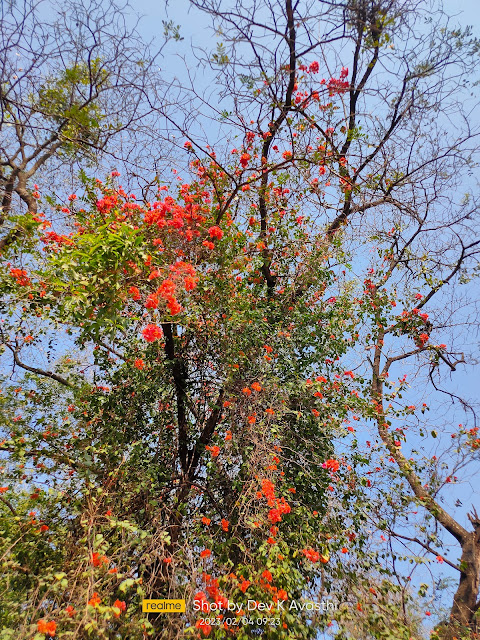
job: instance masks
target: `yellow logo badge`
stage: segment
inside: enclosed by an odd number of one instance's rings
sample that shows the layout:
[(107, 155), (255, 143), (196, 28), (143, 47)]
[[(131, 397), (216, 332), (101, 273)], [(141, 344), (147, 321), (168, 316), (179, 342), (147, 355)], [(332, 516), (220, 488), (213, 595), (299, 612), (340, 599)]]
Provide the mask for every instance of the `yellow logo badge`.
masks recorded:
[(180, 613), (186, 611), (186, 601), (182, 599), (175, 600), (171, 599), (150, 599), (142, 601), (142, 611), (148, 613)]

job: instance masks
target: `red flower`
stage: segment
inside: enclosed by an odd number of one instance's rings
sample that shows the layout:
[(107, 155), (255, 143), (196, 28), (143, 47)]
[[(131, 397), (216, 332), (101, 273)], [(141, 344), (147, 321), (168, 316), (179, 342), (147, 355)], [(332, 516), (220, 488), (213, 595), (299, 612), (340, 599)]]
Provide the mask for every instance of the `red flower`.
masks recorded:
[(144, 339), (148, 342), (153, 342), (156, 340), (160, 339), (163, 335), (162, 329), (156, 325), (150, 324), (142, 330), (142, 334)]
[(17, 283), (21, 286), (26, 286), (32, 283), (31, 282), (31, 281), (27, 275), (27, 271), (16, 268), (12, 268), (10, 271), (10, 275), (16, 279)]
[(208, 607), (208, 603), (206, 595), (204, 592), (198, 592), (194, 597), (194, 602), (203, 612), (204, 608), (204, 607), (201, 606), (206, 602)]
[(3, 493), (7, 492), (9, 489), (9, 487), (0, 487), (0, 494)]
[(158, 295), (155, 293), (151, 293), (147, 298), (145, 302), (145, 308), (150, 309), (157, 309), (159, 304)]
[(247, 167), (248, 163), (251, 158), (250, 154), (246, 153), (244, 153), (240, 158), (240, 163), (244, 169)]
[(264, 578), (267, 582), (271, 582), (272, 580), (272, 575), (270, 571), (266, 570), (262, 573), (262, 578)]
[(211, 554), (211, 550), (209, 549), (205, 549), (200, 553), (200, 557), (203, 558), (209, 557)]
[(263, 493), (265, 496), (269, 501), (273, 501), (275, 496), (274, 495), (274, 487), (273, 483), (269, 480), (265, 478), (262, 482), (262, 489)]
[(211, 226), (208, 231), (211, 238), (215, 238), (220, 239), (223, 237), (223, 233), (222, 229), (218, 226)]
[(133, 299), (133, 300), (137, 301), (142, 297), (138, 288), (134, 286), (131, 286), (128, 291), (131, 295)]
[(334, 472), (338, 471), (340, 465), (338, 461), (333, 459), (328, 459), (322, 466), (324, 468), (332, 470)]
[(39, 632), (47, 635), (51, 637), (55, 637), (56, 628), (57, 624), (53, 621), (47, 621), (42, 619), (37, 622), (37, 628)]
[(268, 514), (268, 519), (273, 523), (279, 522), (283, 519), (281, 517), (281, 513), (279, 509), (271, 509)]
[(239, 587), (242, 592), (245, 593), (249, 586), (250, 586), (251, 582), (247, 580), (243, 580)]
[(101, 599), (99, 597), (97, 592), (94, 592), (92, 598), (88, 601), (88, 605), (95, 607), (101, 602)]
[(215, 246), (213, 242), (206, 240), (202, 242), (202, 245), (211, 250), (213, 250)]
[(302, 551), (306, 558), (308, 558), (311, 562), (316, 563), (320, 559), (320, 555), (318, 552), (311, 548), (307, 548)]
[(212, 629), (211, 625), (209, 625), (206, 621), (205, 623), (205, 619), (201, 619), (196, 622), (196, 628), (201, 630), (204, 635), (204, 636), (208, 636), (210, 633)]
[(172, 316), (177, 314), (182, 311), (182, 307), (181, 306), (175, 298), (172, 298), (172, 299), (168, 301), (167, 306), (169, 311)]
[(119, 609), (119, 612), (117, 613), (114, 612), (115, 617), (119, 617), (121, 614), (121, 613), (126, 611), (126, 603), (117, 599), (114, 603), (113, 607), (116, 607), (114, 608)]
[(72, 605), (68, 605), (65, 610), (65, 611), (69, 617), (73, 617), (77, 612), (76, 611)]
[(134, 365), (136, 369), (142, 370), (145, 366), (145, 364), (143, 360), (139, 358), (138, 358), (134, 361)]
[(101, 556), (98, 552), (93, 552), (91, 558), (91, 563), (96, 567), (100, 566), (103, 564), (108, 564), (108, 559), (105, 555)]
[(185, 290), (187, 291), (191, 291), (192, 290), (197, 286), (198, 278), (196, 278), (192, 276), (186, 276), (186, 277), (184, 281)]

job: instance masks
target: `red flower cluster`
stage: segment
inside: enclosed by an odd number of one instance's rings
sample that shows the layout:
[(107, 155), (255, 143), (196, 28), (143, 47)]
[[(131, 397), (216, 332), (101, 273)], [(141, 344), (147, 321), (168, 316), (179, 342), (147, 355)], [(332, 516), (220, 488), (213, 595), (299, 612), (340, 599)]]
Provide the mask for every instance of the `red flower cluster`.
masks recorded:
[(163, 332), (161, 328), (154, 324), (150, 324), (142, 330), (142, 334), (144, 339), (148, 342), (153, 342), (159, 339), (163, 336)]
[(31, 284), (31, 281), (27, 275), (27, 271), (22, 269), (14, 268), (13, 267), (10, 271), (10, 275), (14, 278), (16, 279), (17, 283), (21, 286), (27, 286)]
[(277, 506), (269, 511), (268, 517), (270, 522), (274, 523), (282, 521), (282, 515), (290, 513), (292, 508), (290, 506), (283, 497), (276, 500)]
[(221, 239), (223, 236), (223, 232), (219, 226), (213, 226), (209, 228), (209, 234), (212, 239), (216, 239), (214, 238)]
[(320, 558), (320, 554), (318, 552), (311, 548), (307, 548), (302, 550), (302, 552), (308, 560), (309, 560), (313, 563), (314, 563), (318, 562)]
[(101, 556), (98, 552), (93, 552), (91, 556), (91, 563), (96, 567), (100, 566), (103, 564), (108, 564), (108, 558), (104, 555)]
[(56, 632), (56, 622), (52, 621), (47, 621), (42, 619), (37, 622), (37, 628), (38, 632), (48, 635), (50, 637), (54, 637)]
[(327, 461), (323, 463), (322, 467), (326, 469), (328, 469), (334, 472), (338, 472), (340, 465), (338, 461), (333, 459), (328, 459)]
[(41, 240), (45, 244), (58, 244), (70, 246), (73, 245), (72, 239), (67, 236), (58, 234), (52, 231), (45, 233)]
[(240, 163), (244, 169), (247, 167), (248, 163), (251, 158), (250, 154), (246, 153), (244, 153), (240, 158)]
[(120, 611), (118, 613), (114, 612), (115, 617), (120, 617), (121, 613), (126, 611), (126, 603), (117, 599), (112, 606), (119, 610)]
[(268, 479), (264, 479), (263, 481), (262, 479), (262, 491), (264, 495), (268, 501), (270, 507), (273, 503), (275, 498), (274, 487), (273, 483), (269, 480)]

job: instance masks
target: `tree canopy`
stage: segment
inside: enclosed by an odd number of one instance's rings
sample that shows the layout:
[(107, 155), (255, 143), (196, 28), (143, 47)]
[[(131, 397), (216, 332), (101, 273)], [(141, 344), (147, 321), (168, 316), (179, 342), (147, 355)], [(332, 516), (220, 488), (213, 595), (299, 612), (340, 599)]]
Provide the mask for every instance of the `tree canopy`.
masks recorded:
[[(2, 202), (0, 250), (2, 380), (0, 430), (0, 621), (0, 639), (113, 638), (290, 638), (471, 640), (479, 633), (480, 518), (460, 500), (477, 468), (479, 444), (475, 402), (454, 380), (476, 362), (467, 335), (478, 327), (476, 288), (479, 256), (477, 191), (477, 79), (479, 44), (470, 29), (458, 28), (434, 2), (375, 0), (250, 2), (191, 0), (187, 5), (210, 26), (215, 40), (187, 43), (165, 7), (162, 46), (144, 45), (131, 7), (102, 2), (55, 4), (25, 0), (2, 8), (0, 191)], [(146, 612), (143, 600), (185, 600), (184, 613)], [(185, 53), (185, 75), (162, 68), (178, 52)]]

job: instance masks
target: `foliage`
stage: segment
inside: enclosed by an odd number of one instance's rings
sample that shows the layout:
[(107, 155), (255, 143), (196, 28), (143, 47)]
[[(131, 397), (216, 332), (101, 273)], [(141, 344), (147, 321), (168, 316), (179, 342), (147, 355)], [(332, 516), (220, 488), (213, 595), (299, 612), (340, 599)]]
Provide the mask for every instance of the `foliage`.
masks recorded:
[[(436, 31), (426, 49), (400, 55), (399, 87), (383, 89), (375, 72), (381, 56), (390, 62), (394, 45), (406, 31), (413, 40), (414, 11), (395, 2), (331, 4), (317, 15), (289, 2), (257, 8), (236, 6), (233, 14), (206, 0), (191, 3), (213, 17), (222, 40), (207, 58), (228, 97), (221, 119), (238, 137), (217, 149), (201, 145), (191, 128), (180, 127), (186, 164), (173, 166), (173, 185), (147, 175), (141, 199), (120, 184), (118, 170), (103, 179), (81, 172), (77, 192), (60, 198), (9, 180), (29, 209), (21, 213), (4, 208), (8, 229), (23, 229), (1, 244), (0, 287), (3, 294), (1, 341), (16, 370), (4, 379), (1, 402), (0, 577), (2, 640), (13, 638), (247, 638), (259, 631), (267, 639), (317, 638), (422, 639), (428, 584), (415, 593), (406, 564), (427, 565), (426, 557), (400, 548), (405, 540), (461, 573), (450, 619), (435, 630), (442, 640), (473, 637), (478, 586), (478, 515), (469, 516), (474, 531), (466, 530), (445, 508), (439, 492), (479, 450), (478, 428), (463, 428), (454, 434), (456, 463), (443, 462), (418, 449), (419, 438), (445, 441), (443, 429), (429, 424), (421, 391), (408, 389), (406, 362), (416, 361), (434, 384), (440, 365), (456, 370), (456, 347), (442, 343), (442, 308), (430, 310), (447, 285), (468, 280), (477, 258), (477, 243), (461, 235), (476, 210), (468, 198), (447, 212), (436, 201), (453, 186), (458, 166), (471, 166), (462, 153), (461, 135), (425, 143), (434, 113), (451, 108), (451, 81), (468, 77), (463, 52), (477, 50), (469, 32)], [(111, 75), (101, 56), (51, 75), (31, 101), (32, 108), (66, 143), (48, 151), (65, 159), (71, 142), (98, 145), (104, 117), (100, 102), (86, 100), (83, 91), (111, 89)], [(318, 76), (327, 46), (336, 39), (353, 46), (353, 67), (341, 66), (329, 80)], [(187, 612), (173, 616), (141, 612), (143, 599), (185, 598)], [(457, 539), (462, 556), (458, 563), (443, 557), (440, 527)], [(329, 19), (327, 32), (312, 46), (311, 24), (321, 15)], [(264, 38), (279, 39), (278, 47), (264, 46), (265, 61), (255, 47)], [(174, 22), (164, 22), (166, 36), (181, 40)], [(247, 602), (268, 603), (268, 609), (249, 609)], [(366, 117), (371, 94), (380, 100)]]

